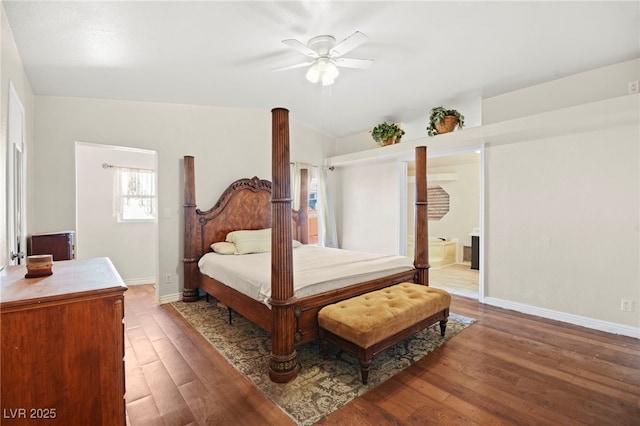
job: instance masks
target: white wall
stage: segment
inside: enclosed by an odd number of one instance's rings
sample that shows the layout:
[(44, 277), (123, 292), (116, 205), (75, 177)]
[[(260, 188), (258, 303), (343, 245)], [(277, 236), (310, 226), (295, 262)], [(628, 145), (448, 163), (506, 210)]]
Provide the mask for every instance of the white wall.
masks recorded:
[(637, 59), (599, 68), (512, 92), (482, 100), (482, 124), (488, 124), (531, 115), (539, 113), (626, 95), (628, 82), (640, 80), (640, 59)]
[[(25, 110), (25, 139), (26, 145), (25, 149), (27, 160), (27, 181), (31, 180), (30, 155), (33, 144), (33, 121), (34, 97), (32, 89), (28, 80), (5, 14), (4, 6), (0, 4), (0, 43), (1, 47), (0, 58), (0, 163), (2, 167), (2, 173), (0, 173), (0, 186), (6, 195), (7, 179), (6, 173), (7, 157), (7, 129), (9, 89), (9, 81), (13, 84)], [(9, 264), (7, 246), (7, 199), (4, 195), (0, 200), (0, 266)], [(28, 204), (26, 213), (28, 221), (31, 211)]]
[(76, 240), (76, 258), (81, 259), (96, 257), (109, 257), (126, 284), (156, 283), (157, 265), (157, 222), (119, 222), (114, 212), (114, 180), (115, 168), (102, 168), (103, 163), (124, 167), (139, 168), (156, 170), (156, 152), (135, 150), (95, 144), (80, 143), (76, 144), (76, 211), (77, 217)]
[[(333, 143), (330, 155), (334, 156), (367, 150), (376, 149), (381, 148), (372, 138), (368, 132), (363, 132), (351, 136), (338, 139)], [(371, 127), (375, 126), (375, 124)]]
[[(515, 144), (490, 147), (486, 150), (486, 207), (485, 250), (486, 280), (485, 295), (497, 299), (640, 328), (638, 305), (640, 299), (639, 196), (640, 192), (638, 127), (625, 127)], [(634, 300), (635, 312), (620, 311), (621, 298)]]
[[(525, 310), (529, 307), (563, 313), (572, 316), (631, 327), (640, 335), (640, 207), (640, 127), (635, 126), (598, 130), (545, 139), (535, 139), (520, 143), (486, 147), (485, 153), (485, 300), (491, 303)], [(535, 86), (486, 100), (483, 104), (484, 119), (490, 122), (626, 95), (628, 82), (640, 79), (640, 60), (636, 59)], [(635, 307), (634, 312), (621, 312), (620, 307), (622, 298), (632, 300)]]
[[(196, 198), (199, 207), (209, 209), (231, 182), (239, 178), (255, 176), (271, 179), (271, 111), (77, 98), (38, 96), (36, 100), (37, 120), (35, 124), (35, 180), (29, 188), (34, 195), (35, 217), (29, 232), (75, 228), (75, 177), (74, 156), (75, 142), (79, 141), (154, 150), (158, 152), (158, 189), (160, 218), (158, 223), (159, 269), (162, 278), (168, 273), (175, 277), (169, 285), (160, 280), (159, 291), (162, 300), (168, 300), (182, 290), (183, 226), (182, 220), (183, 190), (183, 155), (195, 156)], [(291, 118), (291, 160), (320, 164), (326, 155), (325, 148), (329, 141), (322, 135)]]
[(336, 219), (338, 226), (340, 247), (344, 249), (385, 254), (398, 254), (400, 215), (399, 201), (400, 201), (398, 174), (399, 166), (398, 162), (385, 162), (349, 167), (341, 167), (335, 171), (341, 184), (341, 190), (336, 205), (340, 206), (337, 212)]

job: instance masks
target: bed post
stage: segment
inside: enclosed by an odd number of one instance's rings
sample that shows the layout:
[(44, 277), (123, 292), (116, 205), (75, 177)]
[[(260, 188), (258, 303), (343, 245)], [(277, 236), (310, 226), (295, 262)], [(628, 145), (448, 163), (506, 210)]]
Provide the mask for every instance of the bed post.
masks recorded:
[(430, 266), (429, 262), (428, 243), (428, 208), (427, 185), (427, 149), (424, 145), (415, 148), (415, 186), (416, 190), (415, 199), (415, 228), (414, 263), (417, 273), (417, 283), (429, 286), (429, 270)]
[(296, 300), (294, 296), (293, 275), (292, 231), (292, 217), (290, 189), (290, 166), (288, 110), (283, 108), (273, 108), (272, 114), (272, 190), (271, 211), (272, 231), (271, 254), (272, 263), (271, 270), (271, 297), (269, 301), (272, 308), (272, 345), (269, 366), (269, 377), (273, 382), (286, 383), (296, 378), (298, 373), (297, 353), (295, 349), (295, 327), (294, 304)]
[(194, 156), (184, 156), (183, 166), (184, 170), (184, 254), (183, 262), (184, 268), (183, 302), (192, 302), (198, 300), (198, 287), (193, 281), (197, 272), (197, 239), (194, 233), (196, 222), (195, 183), (194, 170)]

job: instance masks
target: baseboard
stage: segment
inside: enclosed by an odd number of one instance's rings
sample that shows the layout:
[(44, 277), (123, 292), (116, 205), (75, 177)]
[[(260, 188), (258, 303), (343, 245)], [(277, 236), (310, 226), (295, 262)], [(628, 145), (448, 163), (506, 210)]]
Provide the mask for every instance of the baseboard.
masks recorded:
[(156, 283), (156, 278), (154, 277), (150, 277), (146, 278), (135, 278), (125, 279), (123, 280), (127, 286), (133, 285), (154, 284)]
[(633, 327), (609, 322), (553, 310), (523, 304), (491, 297), (484, 297), (483, 303), (532, 315), (568, 323), (588, 328), (611, 333), (640, 339), (640, 328)]
[(174, 293), (176, 294), (172, 294), (161, 296), (160, 295), (159, 302), (160, 304), (164, 304), (182, 300), (182, 293)]

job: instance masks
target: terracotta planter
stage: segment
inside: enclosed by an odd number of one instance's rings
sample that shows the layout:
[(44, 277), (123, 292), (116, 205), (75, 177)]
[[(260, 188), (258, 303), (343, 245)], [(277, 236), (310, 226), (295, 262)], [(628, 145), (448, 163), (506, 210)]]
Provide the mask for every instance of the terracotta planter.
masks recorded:
[(395, 144), (397, 137), (398, 136), (393, 136), (389, 138), (386, 138), (388, 139), (382, 141), (382, 145), (385, 146)]
[(458, 118), (454, 116), (445, 116), (443, 120), (438, 123), (434, 123), (434, 126), (438, 134), (447, 133), (453, 131), (455, 127), (458, 123)]

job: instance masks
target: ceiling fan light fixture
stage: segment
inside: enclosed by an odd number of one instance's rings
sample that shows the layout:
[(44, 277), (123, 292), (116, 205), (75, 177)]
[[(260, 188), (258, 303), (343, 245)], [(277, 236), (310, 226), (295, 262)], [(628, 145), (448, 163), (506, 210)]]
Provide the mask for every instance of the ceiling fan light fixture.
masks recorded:
[(335, 79), (330, 78), (326, 76), (325, 75), (322, 79), (322, 84), (323, 86), (327, 86), (332, 85), (335, 81)]
[(288, 39), (282, 40), (282, 43), (312, 59), (308, 62), (304, 62), (274, 69), (273, 71), (287, 70), (296, 68), (309, 66), (305, 76), (307, 80), (313, 84), (321, 82), (324, 87), (333, 84), (338, 76), (340, 67), (359, 69), (368, 69), (374, 60), (368, 59), (345, 58), (343, 55), (354, 49), (367, 41), (368, 37), (361, 32), (357, 31), (342, 41), (336, 44), (336, 40), (333, 36), (327, 35), (321, 35), (314, 37), (306, 44), (294, 39)]
[(314, 62), (306, 73), (306, 79), (310, 82), (314, 84), (321, 80), (323, 86), (332, 85), (339, 74), (339, 71), (337, 67), (329, 58), (321, 57)]
[(311, 65), (311, 66), (308, 70), (305, 77), (310, 82), (314, 84), (318, 82), (320, 79), (320, 72), (316, 66), (316, 63), (315, 63)]

